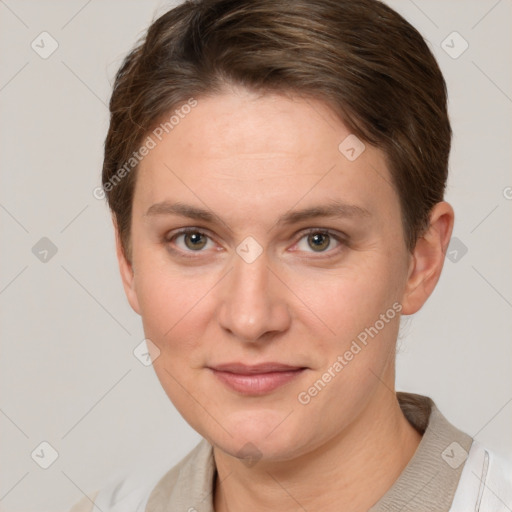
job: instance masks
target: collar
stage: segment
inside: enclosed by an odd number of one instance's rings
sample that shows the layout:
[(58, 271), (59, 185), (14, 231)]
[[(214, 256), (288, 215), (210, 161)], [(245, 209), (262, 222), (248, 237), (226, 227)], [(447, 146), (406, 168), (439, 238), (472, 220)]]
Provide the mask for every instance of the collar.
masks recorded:
[[(473, 441), (471, 437), (457, 429), (446, 420), (429, 397), (414, 394), (397, 392), (397, 396), (401, 409), (408, 420), (423, 436), (415, 453), (396, 481), (380, 500), (368, 512), (389, 512), (395, 510), (406, 512), (425, 510), (448, 510), (452, 502), (468, 452)], [(163, 477), (152, 491), (147, 504), (146, 512), (167, 512), (173, 510), (181, 510), (189, 512), (214, 512), (213, 503), (213, 495), (216, 473), (212, 444), (203, 439), (185, 458), (168, 472)]]

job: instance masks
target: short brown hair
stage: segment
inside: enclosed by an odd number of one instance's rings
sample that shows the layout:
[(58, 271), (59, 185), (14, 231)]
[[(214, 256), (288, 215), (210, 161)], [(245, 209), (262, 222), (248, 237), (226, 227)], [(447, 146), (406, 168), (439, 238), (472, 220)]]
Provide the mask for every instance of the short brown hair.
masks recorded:
[(227, 83), (261, 92), (295, 93), (324, 100), (355, 135), (361, 139), (382, 149), (386, 156), (393, 184), (399, 194), (406, 245), (411, 250), (428, 223), (430, 211), (437, 202), (442, 201), (446, 183), (451, 137), (445, 81), (434, 57), (421, 35), (400, 15), (378, 0), (189, 0), (167, 12), (151, 24), (146, 35), (127, 56), (117, 74), (110, 103), (110, 127), (106, 138), (102, 181), (108, 203), (115, 217), (125, 254), (131, 259), (130, 233), (132, 205), (137, 168), (119, 173), (154, 125), (166, 114), (188, 100), (220, 92)]

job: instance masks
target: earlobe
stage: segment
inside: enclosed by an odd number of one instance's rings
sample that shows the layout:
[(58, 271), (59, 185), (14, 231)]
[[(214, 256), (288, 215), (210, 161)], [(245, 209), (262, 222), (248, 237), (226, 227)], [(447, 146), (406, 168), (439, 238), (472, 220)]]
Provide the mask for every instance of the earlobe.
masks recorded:
[(454, 220), (454, 214), (453, 209), (449, 203), (443, 201), (435, 205), (431, 211), (429, 227), (423, 235), (419, 237), (411, 257), (408, 279), (406, 285), (402, 302), (402, 314), (407, 315), (415, 313), (421, 308), (433, 291), (439, 279), (444, 263), (445, 256), (453, 228)]
[(114, 216), (112, 216), (114, 228), (116, 245), (116, 253), (122, 282), (126, 296), (130, 305), (135, 312), (140, 315), (140, 308), (135, 286), (135, 277), (133, 265), (127, 258), (122, 245), (116, 220)]

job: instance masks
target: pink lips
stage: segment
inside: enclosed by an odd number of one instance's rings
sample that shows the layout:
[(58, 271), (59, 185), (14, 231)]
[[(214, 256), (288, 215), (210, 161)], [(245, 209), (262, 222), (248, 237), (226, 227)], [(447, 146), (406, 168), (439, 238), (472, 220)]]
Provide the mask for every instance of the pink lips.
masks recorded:
[(272, 391), (294, 379), (303, 372), (306, 368), (286, 365), (271, 362), (257, 365), (247, 365), (240, 363), (231, 363), (219, 365), (210, 368), (217, 378), (230, 388), (242, 394), (249, 395), (261, 395)]

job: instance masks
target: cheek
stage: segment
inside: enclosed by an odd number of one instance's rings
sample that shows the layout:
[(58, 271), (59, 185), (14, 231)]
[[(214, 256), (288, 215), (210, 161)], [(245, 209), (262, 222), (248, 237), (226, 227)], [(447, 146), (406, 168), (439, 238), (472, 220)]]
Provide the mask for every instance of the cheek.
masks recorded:
[(162, 387), (171, 401), (190, 423), (195, 427), (194, 421), (198, 418), (202, 418), (200, 409), (196, 409), (191, 396), (197, 394), (197, 380), (204, 362), (204, 333), (211, 313), (208, 298), (208, 291), (212, 285), (206, 280), (195, 279), (191, 280), (168, 271), (164, 273), (155, 266), (148, 265), (145, 270), (140, 272), (137, 291), (141, 308), (141, 313), (145, 337), (150, 339), (158, 348), (159, 354), (153, 363), (153, 367)]
[[(201, 317), (201, 300), (207, 294), (210, 280), (187, 277), (182, 273), (149, 258), (139, 260), (141, 263), (136, 273), (135, 286), (146, 336), (156, 343), (162, 352), (172, 351), (174, 345), (171, 341), (176, 338), (177, 333), (185, 334), (188, 332), (183, 328), (189, 323), (191, 316), (197, 319)], [(188, 344), (186, 337), (180, 339), (181, 350), (185, 350)]]
[[(379, 265), (359, 272), (354, 271), (332, 274), (321, 286), (311, 287), (309, 297), (322, 320), (332, 332), (317, 338), (315, 345), (309, 349), (323, 353), (322, 362), (296, 397), (298, 405), (310, 419), (313, 429), (328, 425), (333, 428), (338, 428), (363, 409), (368, 399), (387, 378), (386, 374), (392, 365), (396, 340), (399, 328), (401, 306), (396, 282), (400, 274), (393, 275), (382, 261)], [(333, 407), (333, 404), (343, 404), (343, 407)]]
[(401, 266), (392, 259), (369, 254), (366, 258), (362, 258), (357, 264), (349, 265), (339, 269), (327, 272), (323, 270), (312, 275), (311, 272), (304, 272), (293, 277), (294, 289), (299, 297), (305, 297), (305, 302), (321, 321), (325, 329), (325, 336), (331, 339), (335, 337), (344, 343), (356, 336), (361, 330), (372, 325), (396, 303), (400, 302), (403, 279)]

